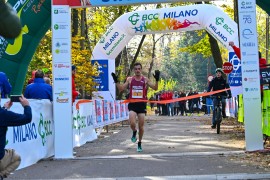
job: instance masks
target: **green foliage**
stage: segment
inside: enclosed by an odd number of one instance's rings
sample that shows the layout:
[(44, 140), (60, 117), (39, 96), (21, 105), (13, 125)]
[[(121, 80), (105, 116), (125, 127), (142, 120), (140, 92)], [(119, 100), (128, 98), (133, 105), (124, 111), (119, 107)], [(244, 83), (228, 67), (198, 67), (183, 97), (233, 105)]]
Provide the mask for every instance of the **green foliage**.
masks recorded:
[(169, 80), (165, 80), (161, 78), (159, 82), (158, 89), (157, 91), (156, 89), (156, 91), (150, 88), (148, 90), (147, 97), (149, 98), (153, 96), (154, 96), (155, 93), (164, 90), (169, 91), (167, 90), (173, 91), (175, 89), (177, 82), (171, 78)]
[[(212, 56), (211, 48), (210, 47), (209, 38), (205, 30), (202, 30), (198, 31), (194, 31), (198, 33), (197, 34), (196, 38), (193, 38), (194, 33), (186, 33), (187, 36), (189, 36), (184, 38), (190, 38), (190, 42), (193, 42), (188, 46), (187, 46), (180, 48), (180, 51), (186, 52), (192, 55), (201, 54), (204, 58), (208, 58)], [(195, 41), (198, 40), (197, 42), (193, 43)]]

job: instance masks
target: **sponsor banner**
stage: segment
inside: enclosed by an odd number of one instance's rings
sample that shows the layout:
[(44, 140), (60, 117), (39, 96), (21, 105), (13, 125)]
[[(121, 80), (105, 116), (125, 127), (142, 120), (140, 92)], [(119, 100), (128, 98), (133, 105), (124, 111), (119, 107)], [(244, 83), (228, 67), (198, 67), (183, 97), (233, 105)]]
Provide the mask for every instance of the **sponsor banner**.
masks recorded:
[(233, 97), (237, 97), (236, 96), (243, 93), (242, 88), (242, 78), (241, 65), (241, 61), (236, 55), (234, 52), (229, 52), (228, 59), (228, 60), (233, 66), (233, 70), (228, 76), (228, 82), (230, 86), (230, 87), (234, 87), (231, 89), (232, 95)]
[(117, 122), (120, 118), (120, 102), (118, 101), (114, 101), (115, 109), (115, 118)]
[[(72, 7), (81, 7), (100, 6), (117, 6), (124, 5), (141, 4), (149, 4), (166, 3), (170, 3), (183, 2), (187, 2), (184, 0), (53, 0), (53, 4), (56, 5), (68, 5)], [(192, 0), (192, 2), (202, 2), (199, 0)], [(205, 0), (207, 1), (209, 0)]]
[(243, 96), (244, 106), (244, 113), (246, 145), (246, 150), (249, 151), (259, 150), (263, 149), (262, 123), (261, 104), (261, 97), (259, 69), (258, 50), (257, 30), (256, 19), (256, 0), (244, 0), (238, 3), (239, 21), (239, 27), (240, 47), (241, 51), (242, 71)]
[(260, 77), (260, 83), (263, 84), (270, 84), (270, 68), (263, 68), (261, 69), (260, 70), (260, 75), (261, 79)]
[(128, 119), (129, 116), (128, 103), (125, 103), (125, 108), (126, 116)]
[[(32, 122), (22, 126), (9, 127), (7, 132), (6, 143), (6, 148), (13, 148), (22, 158), (21, 164), (18, 169), (24, 168), (34, 164), (40, 160), (55, 155), (55, 143), (57, 143), (55, 140), (55, 122), (53, 118), (53, 111), (52, 103), (48, 100), (37, 100), (29, 99), (29, 102), (32, 109)], [(97, 114), (93, 107), (95, 106), (93, 102), (80, 103), (78, 109), (76, 109), (76, 104), (78, 101), (77, 99), (73, 108), (73, 120), (72, 127), (73, 131), (72, 138), (68, 140), (73, 141), (74, 147), (83, 145), (87, 142), (97, 139), (97, 135), (94, 128), (102, 127), (102, 124), (96, 124), (96, 120)], [(116, 115), (114, 111), (115, 104), (119, 104), (117, 105), (120, 106), (120, 101), (108, 101), (108, 107), (114, 109), (110, 112), (114, 112), (110, 116), (110, 119), (107, 124), (112, 124), (126, 119), (115, 119)], [(23, 113), (23, 109), (20, 103), (15, 102), (10, 110), (14, 112), (22, 114)], [(1, 99), (1, 107), (2, 105), (10, 99)], [(59, 144), (63, 147), (63, 142)]]
[[(218, 8), (216, 6), (204, 4), (194, 5), (174, 7), (141, 11), (135, 11), (127, 13), (118, 18), (107, 30), (94, 49), (93, 56), (96, 59), (115, 59), (133, 36), (137, 35), (172, 32), (185, 31), (191, 31), (205, 29), (216, 39), (226, 47), (229, 48), (228, 42), (231, 41), (238, 42), (238, 35), (237, 24), (226, 14)], [(211, 13), (207, 12), (211, 11)]]
[(126, 112), (125, 114), (126, 108), (125, 102), (124, 104), (122, 100), (120, 103), (120, 111), (121, 119), (124, 119), (126, 116)]
[(98, 91), (108, 91), (109, 89), (109, 72), (108, 74), (109, 69), (108, 64), (108, 60), (92, 60), (92, 65), (98, 70), (99, 74), (99, 75), (94, 77), (94, 82), (98, 83), (97, 84), (95, 87)]
[(115, 120), (115, 105), (114, 101), (110, 100), (109, 102), (110, 112), (109, 110), (110, 115), (109, 118), (110, 122), (114, 122)]
[(231, 87), (236, 86), (242, 86), (242, 78), (241, 65), (241, 61), (236, 55), (234, 52), (229, 52), (229, 62), (232, 63), (233, 67), (233, 71), (228, 75), (228, 80), (229, 84)]
[[(40, 159), (47, 158), (54, 155), (54, 122), (52, 112), (52, 103), (48, 100), (33, 100), (29, 99), (29, 102), (32, 109), (32, 119), (31, 123), (21, 126), (8, 127), (6, 142), (6, 148), (10, 148), (15, 149), (18, 154), (22, 157), (21, 163), (18, 169), (20, 169), (34, 164), (40, 160)], [(23, 108), (20, 103), (14, 103), (10, 110), (14, 112), (22, 114), (23, 112)], [(6, 99), (2, 99), (1, 102), (2, 105), (8, 100)]]
[(109, 124), (109, 120), (110, 110), (109, 101), (107, 100), (102, 100), (103, 108), (103, 120), (105, 124)]
[[(94, 128), (93, 109), (93, 107), (92, 109), (93, 104), (92, 102), (88, 102), (86, 103), (80, 103), (79, 105), (79, 109), (76, 109), (76, 105), (74, 106), (73, 107), (73, 143), (74, 147), (78, 147), (86, 143), (87, 142), (97, 139), (97, 135)], [(76, 99), (75, 104), (77, 104), (78, 100), (77, 101)]]
[(103, 115), (103, 105), (102, 100), (95, 100), (95, 110), (96, 118), (95, 127), (100, 127), (104, 126)]
[(206, 24), (206, 30), (214, 37), (224, 46), (228, 48), (229, 48), (228, 43), (230, 40), (238, 41), (237, 39), (238, 33), (237, 28), (237, 24), (231, 21), (230, 17), (226, 16), (223, 16), (218, 12), (222, 10), (216, 9), (216, 12), (211, 13), (211, 17), (210, 15), (209, 17)]

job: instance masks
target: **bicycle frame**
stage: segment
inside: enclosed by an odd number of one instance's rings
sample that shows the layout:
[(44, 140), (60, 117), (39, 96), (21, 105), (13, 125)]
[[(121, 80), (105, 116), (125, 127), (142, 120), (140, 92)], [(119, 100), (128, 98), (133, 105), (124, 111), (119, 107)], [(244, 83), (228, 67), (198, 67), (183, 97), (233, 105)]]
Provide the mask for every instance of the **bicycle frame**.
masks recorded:
[(226, 100), (226, 96), (212, 96), (213, 100), (213, 101), (217, 101), (217, 102), (213, 104), (215, 104), (214, 108), (215, 114), (215, 120), (217, 127), (217, 134), (221, 133), (220, 132), (220, 124), (222, 120), (222, 102), (225, 98)]

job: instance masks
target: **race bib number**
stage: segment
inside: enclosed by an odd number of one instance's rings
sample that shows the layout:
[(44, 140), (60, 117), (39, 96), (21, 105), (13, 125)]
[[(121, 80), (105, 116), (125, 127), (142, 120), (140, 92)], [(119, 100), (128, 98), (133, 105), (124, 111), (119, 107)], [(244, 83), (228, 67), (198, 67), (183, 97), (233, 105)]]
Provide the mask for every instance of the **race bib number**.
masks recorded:
[(134, 90), (133, 88), (132, 93), (132, 98), (143, 98), (143, 90)]

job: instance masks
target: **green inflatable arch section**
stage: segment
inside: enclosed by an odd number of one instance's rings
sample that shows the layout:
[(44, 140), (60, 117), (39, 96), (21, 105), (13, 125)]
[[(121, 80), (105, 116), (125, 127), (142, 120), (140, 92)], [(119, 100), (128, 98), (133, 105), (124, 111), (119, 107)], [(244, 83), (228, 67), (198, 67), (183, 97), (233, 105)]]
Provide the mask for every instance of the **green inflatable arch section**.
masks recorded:
[[(40, 41), (51, 26), (51, 0), (9, 0), (9, 2), (17, 13), (21, 20), (23, 28), (21, 35), (15, 39), (5, 39), (0, 36), (0, 71), (5, 72), (7, 75), (12, 85), (12, 94), (21, 94), (22, 92), (28, 67), (31, 60)], [(269, 0), (258, 0), (257, 3), (260, 6), (270, 15), (270, 9), (264, 7), (270, 7), (264, 5), (269, 5)]]
[(5, 39), (0, 36), (0, 71), (5, 72), (7, 75), (12, 86), (12, 94), (21, 94), (29, 64), (33, 56), (40, 41), (51, 26), (51, 0), (9, 0), (9, 2), (13, 8), (17, 13), (21, 20), (22, 26), (23, 27), (20, 36), (15, 39)]

